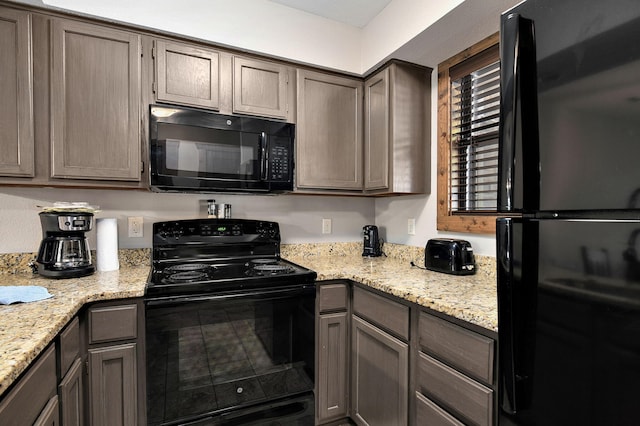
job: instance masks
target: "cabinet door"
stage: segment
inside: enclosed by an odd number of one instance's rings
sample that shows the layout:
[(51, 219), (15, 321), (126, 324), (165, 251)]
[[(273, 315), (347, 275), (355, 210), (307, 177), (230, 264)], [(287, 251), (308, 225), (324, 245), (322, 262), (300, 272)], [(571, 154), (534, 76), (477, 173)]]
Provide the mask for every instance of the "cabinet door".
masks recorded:
[(362, 170), (362, 82), (358, 79), (298, 69), (297, 78), (298, 91), (297, 106), (297, 187), (301, 189), (326, 189), (363, 190)]
[(62, 424), (66, 426), (78, 426), (84, 424), (83, 398), (84, 398), (82, 382), (82, 362), (79, 357), (73, 364), (69, 371), (62, 380), (58, 388), (59, 389), (60, 403), (61, 407), (60, 412)]
[(219, 92), (220, 88), (219, 53), (211, 50), (197, 48), (181, 44), (157, 40), (155, 44), (156, 99), (159, 101), (184, 105), (189, 105), (218, 110), (220, 106), (219, 101)]
[(347, 416), (347, 355), (348, 343), (347, 312), (321, 315), (318, 320), (318, 361), (317, 384), (318, 390), (317, 405), (317, 416), (319, 422), (340, 418)]
[(52, 156), (52, 178), (71, 178), (139, 181), (141, 172), (140, 99), (140, 39), (138, 35), (109, 28), (72, 21), (53, 20), (52, 28), (51, 119)]
[(274, 63), (235, 56), (233, 60), (233, 113), (239, 113), (278, 118), (287, 118), (288, 112), (288, 99), (289, 67)]
[(132, 343), (89, 350), (89, 394), (91, 424), (95, 426), (103, 425), (107, 426), (132, 425), (137, 423), (137, 387), (136, 344)]
[(59, 409), (58, 396), (54, 395), (49, 401), (33, 424), (33, 426), (58, 426), (61, 424), (60, 421)]
[(0, 7), (0, 52), (2, 52), (2, 61), (0, 61), (0, 134), (0, 176), (34, 176), (34, 143), (33, 122), (32, 89), (31, 18), (29, 12)]
[(385, 68), (365, 81), (365, 130), (364, 141), (365, 163), (364, 167), (365, 173), (365, 190), (389, 188), (389, 119), (390, 115), (389, 92), (389, 68)]
[(351, 417), (358, 425), (382, 425), (386, 426), (401, 425), (408, 425), (408, 345), (356, 316), (352, 317), (352, 355), (351, 372), (352, 376), (351, 403)]

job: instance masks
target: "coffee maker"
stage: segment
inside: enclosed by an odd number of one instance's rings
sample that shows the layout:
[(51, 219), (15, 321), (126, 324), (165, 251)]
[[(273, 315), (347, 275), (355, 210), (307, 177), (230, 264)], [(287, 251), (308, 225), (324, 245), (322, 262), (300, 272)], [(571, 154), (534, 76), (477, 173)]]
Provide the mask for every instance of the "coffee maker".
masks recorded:
[(36, 261), (36, 269), (38, 274), (52, 278), (69, 278), (86, 276), (94, 273), (95, 268), (92, 262), (89, 246), (84, 232), (92, 230), (93, 218), (93, 213), (80, 211), (45, 212), (39, 214), (42, 227), (43, 237)]

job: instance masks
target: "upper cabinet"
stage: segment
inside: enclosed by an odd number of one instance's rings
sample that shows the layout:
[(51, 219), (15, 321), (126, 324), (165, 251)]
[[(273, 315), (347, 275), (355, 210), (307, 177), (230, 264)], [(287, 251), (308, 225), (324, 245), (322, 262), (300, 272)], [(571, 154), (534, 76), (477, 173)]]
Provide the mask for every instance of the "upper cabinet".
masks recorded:
[(3, 58), (0, 64), (0, 130), (0, 176), (34, 176), (34, 143), (32, 90), (33, 92), (31, 37), (31, 17), (29, 12), (0, 7), (0, 48)]
[(238, 113), (292, 120), (289, 113), (290, 107), (290, 95), (292, 91), (290, 87), (290, 76), (293, 72), (292, 68), (281, 64), (255, 59), (251, 59), (238, 56), (233, 56), (233, 112)]
[(297, 140), (296, 187), (300, 190), (341, 190), (361, 192), (363, 188), (362, 169), (362, 130), (363, 84), (361, 79), (306, 70), (299, 69), (297, 73)]
[(188, 45), (159, 40), (155, 41), (155, 83), (156, 101), (200, 107), (216, 110), (220, 110), (220, 53), (214, 50), (193, 47)]
[(430, 111), (429, 106), (431, 69), (401, 62), (392, 62), (381, 70), (369, 77), (365, 81), (364, 121), (365, 125), (364, 138), (364, 188), (366, 193), (379, 194), (407, 193), (412, 194), (429, 192), (429, 169)]
[(69, 20), (52, 19), (51, 114), (51, 178), (124, 180), (139, 181), (141, 176), (140, 95), (140, 37), (132, 33)]

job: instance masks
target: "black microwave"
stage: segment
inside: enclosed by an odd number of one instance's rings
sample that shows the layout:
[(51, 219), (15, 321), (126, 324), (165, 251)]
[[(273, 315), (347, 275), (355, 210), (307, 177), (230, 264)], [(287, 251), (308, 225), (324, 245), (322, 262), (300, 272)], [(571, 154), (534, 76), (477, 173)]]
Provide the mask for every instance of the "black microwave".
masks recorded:
[(278, 193), (291, 191), (293, 187), (295, 124), (242, 116), (233, 116), (187, 108), (150, 105), (150, 184), (152, 191), (197, 192), (237, 192)]

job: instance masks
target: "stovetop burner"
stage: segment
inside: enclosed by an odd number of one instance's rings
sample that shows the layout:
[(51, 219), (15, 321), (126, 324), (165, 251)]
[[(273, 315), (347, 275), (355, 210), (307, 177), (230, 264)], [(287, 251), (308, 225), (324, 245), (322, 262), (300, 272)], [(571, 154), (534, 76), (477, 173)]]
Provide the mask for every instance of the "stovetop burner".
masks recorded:
[(313, 283), (316, 277), (315, 272), (280, 258), (280, 237), (278, 224), (274, 222), (232, 219), (198, 219), (192, 220), (154, 223), (152, 268), (146, 290), (147, 296), (158, 297), (194, 294), (209, 294), (253, 288), (260, 288)]

